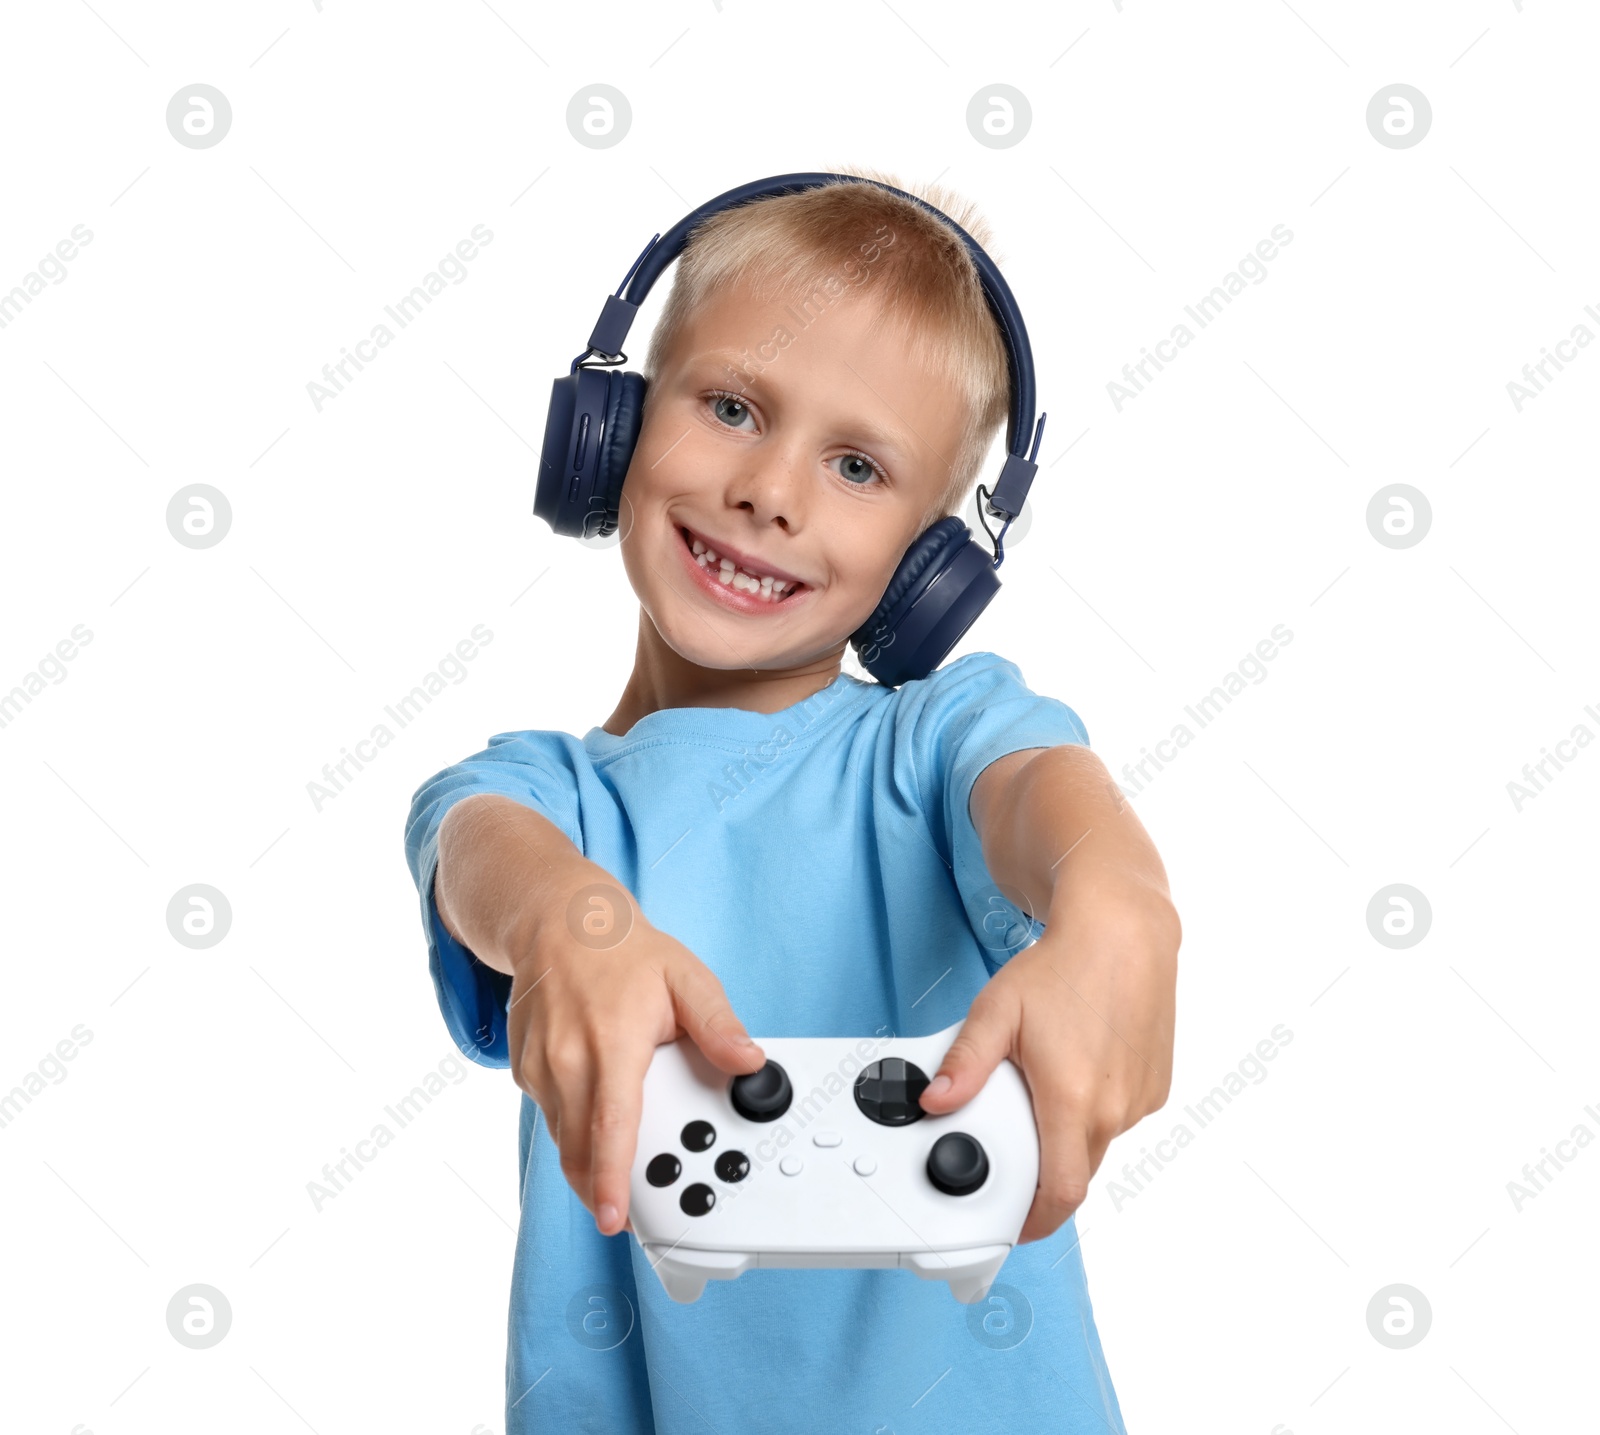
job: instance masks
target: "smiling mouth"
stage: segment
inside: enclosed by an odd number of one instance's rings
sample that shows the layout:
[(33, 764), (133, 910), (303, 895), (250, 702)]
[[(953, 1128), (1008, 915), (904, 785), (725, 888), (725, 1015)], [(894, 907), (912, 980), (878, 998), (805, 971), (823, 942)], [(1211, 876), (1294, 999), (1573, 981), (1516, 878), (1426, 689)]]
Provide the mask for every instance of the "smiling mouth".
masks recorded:
[(746, 570), (731, 560), (722, 556), (684, 527), (680, 526), (677, 531), (692, 561), (702, 569), (708, 581), (719, 582), (751, 599), (775, 607), (790, 601), (809, 590), (809, 585)]

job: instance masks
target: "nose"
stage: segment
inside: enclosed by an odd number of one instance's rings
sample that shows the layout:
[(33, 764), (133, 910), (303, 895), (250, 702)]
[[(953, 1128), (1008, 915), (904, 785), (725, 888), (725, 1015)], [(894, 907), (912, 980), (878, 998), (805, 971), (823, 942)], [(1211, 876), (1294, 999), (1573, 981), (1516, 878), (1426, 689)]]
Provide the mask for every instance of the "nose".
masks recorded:
[(769, 442), (734, 471), (728, 483), (728, 505), (747, 511), (762, 526), (771, 523), (789, 532), (799, 531), (803, 526), (808, 500), (808, 461), (796, 443), (782, 444)]

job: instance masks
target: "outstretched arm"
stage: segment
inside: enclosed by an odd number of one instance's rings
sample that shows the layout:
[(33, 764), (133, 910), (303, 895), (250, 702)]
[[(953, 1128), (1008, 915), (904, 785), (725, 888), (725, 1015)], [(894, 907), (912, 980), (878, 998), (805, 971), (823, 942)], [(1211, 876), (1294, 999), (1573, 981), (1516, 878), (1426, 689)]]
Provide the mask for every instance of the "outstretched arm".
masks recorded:
[(991, 877), (1012, 901), (1047, 927), (1042, 938), (1010, 959), (982, 990), (921, 1103), (934, 1115), (956, 1109), (975, 1096), (1000, 1060), (1009, 1058), (1024, 1072), (1033, 1098), (1041, 1139), (1039, 1190), (1020, 1238), (1023, 1243), (1049, 1236), (1078, 1208), (1111, 1140), (1165, 1104), (1170, 1088), (1175, 1014), (1176, 961), (1182, 933), (1162, 862), (1141, 823), (1096, 755), (1085, 746), (1067, 745), (1014, 752), (986, 766), (973, 786), (969, 807)]

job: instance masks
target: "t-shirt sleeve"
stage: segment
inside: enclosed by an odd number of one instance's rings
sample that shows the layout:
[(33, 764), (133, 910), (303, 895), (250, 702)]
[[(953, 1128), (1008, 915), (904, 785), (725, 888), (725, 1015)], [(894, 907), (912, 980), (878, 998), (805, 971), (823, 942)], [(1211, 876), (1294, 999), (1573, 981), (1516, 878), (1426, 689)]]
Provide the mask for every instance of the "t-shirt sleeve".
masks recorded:
[(1018, 750), (1073, 744), (1090, 746), (1086, 729), (1074, 710), (1059, 700), (1031, 692), (1015, 664), (992, 653), (971, 653), (900, 690), (913, 699), (908, 714), (913, 759), (923, 807), (935, 844), (951, 869), (973, 928), (993, 968), (1042, 935), (1043, 923), (1030, 918), (998, 890), (984, 862), (981, 841), (969, 810), (971, 790), (979, 774), (994, 760)]
[(482, 793), (501, 794), (543, 815), (583, 850), (578, 783), (565, 733), (523, 732), (492, 736), (488, 748), (433, 775), (415, 791), (404, 831), (407, 862), (417, 887), (433, 985), (449, 1032), (463, 1054), (484, 1067), (509, 1067), (506, 1014), (512, 978), (486, 965), (447, 931), (438, 912), (434, 891), (440, 825), (449, 809), (459, 800)]

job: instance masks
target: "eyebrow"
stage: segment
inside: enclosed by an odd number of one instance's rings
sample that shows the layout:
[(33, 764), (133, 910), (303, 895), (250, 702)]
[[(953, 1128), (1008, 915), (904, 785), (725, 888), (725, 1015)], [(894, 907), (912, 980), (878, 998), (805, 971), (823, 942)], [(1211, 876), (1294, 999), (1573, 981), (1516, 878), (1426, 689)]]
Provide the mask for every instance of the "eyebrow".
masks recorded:
[[(899, 434), (864, 416), (852, 415), (839, 421), (839, 427), (856, 441), (882, 448), (897, 460), (913, 461), (914, 450)], [(720, 376), (730, 379), (729, 368), (743, 372), (739, 362), (741, 355), (725, 350), (711, 350), (695, 355), (686, 366), (686, 372), (697, 374), (714, 369)], [(738, 390), (758, 397), (775, 395), (775, 391), (757, 375), (750, 375)]]

